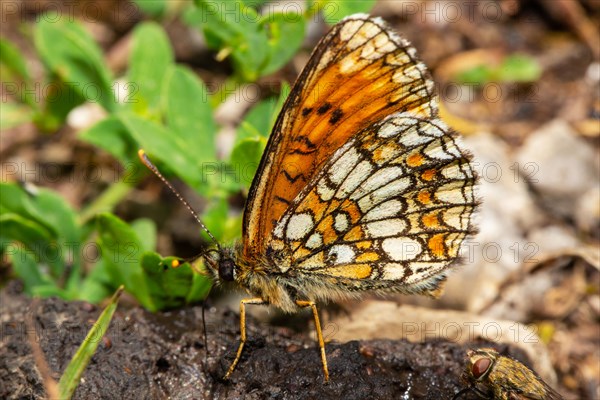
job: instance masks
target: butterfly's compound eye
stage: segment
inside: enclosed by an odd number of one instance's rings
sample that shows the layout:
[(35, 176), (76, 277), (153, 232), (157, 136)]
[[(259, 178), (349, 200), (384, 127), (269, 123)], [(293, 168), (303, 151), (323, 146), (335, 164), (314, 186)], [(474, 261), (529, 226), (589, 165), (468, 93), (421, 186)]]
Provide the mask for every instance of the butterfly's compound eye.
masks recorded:
[(473, 365), (471, 370), (474, 378), (478, 379), (486, 373), (490, 367), (492, 362), (490, 358), (481, 358), (476, 361)]
[(233, 261), (229, 259), (223, 259), (219, 264), (218, 273), (219, 271), (219, 276), (222, 280), (227, 281), (233, 281), (234, 279), (234, 271), (235, 265)]

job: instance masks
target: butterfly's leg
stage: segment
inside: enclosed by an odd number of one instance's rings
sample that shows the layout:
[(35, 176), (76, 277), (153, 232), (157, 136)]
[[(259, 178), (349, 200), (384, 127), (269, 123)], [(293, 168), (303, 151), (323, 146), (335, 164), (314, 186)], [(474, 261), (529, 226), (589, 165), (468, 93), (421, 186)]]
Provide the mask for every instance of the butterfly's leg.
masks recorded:
[(266, 304), (268, 303), (261, 298), (252, 298), (248, 299), (242, 299), (240, 302), (240, 342), (238, 350), (235, 358), (228, 370), (223, 379), (227, 380), (231, 375), (239, 361), (240, 360), (243, 348), (246, 341), (246, 331), (245, 304), (252, 304), (257, 305)]
[(297, 300), (296, 303), (299, 307), (311, 307), (313, 314), (320, 350), (325, 381), (329, 381), (329, 375), (324, 343), (321, 326), (318, 313), (317, 307), (315, 302), (311, 301), (303, 301)]

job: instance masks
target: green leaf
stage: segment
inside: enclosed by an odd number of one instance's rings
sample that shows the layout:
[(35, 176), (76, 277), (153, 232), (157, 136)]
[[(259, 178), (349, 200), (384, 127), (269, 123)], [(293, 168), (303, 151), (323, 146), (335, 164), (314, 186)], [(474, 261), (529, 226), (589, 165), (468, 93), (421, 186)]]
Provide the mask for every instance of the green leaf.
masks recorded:
[[(46, 222), (55, 227), (58, 234), (56, 240), (56, 244), (60, 252), (60, 258), (55, 261), (64, 264), (60, 266), (61, 274), (68, 264), (70, 267), (66, 282), (65, 289), (73, 298), (77, 297), (81, 274), (81, 263), (80, 254), (81, 240), (80, 231), (76, 221), (76, 215), (74, 211), (66, 201), (59, 195), (49, 190), (40, 190), (35, 198), (35, 202), (38, 208), (40, 214), (44, 216)], [(52, 265), (54, 260), (47, 260)]]
[(83, 373), (90, 361), (103, 337), (108, 330), (112, 318), (117, 308), (118, 301), (124, 288), (121, 285), (117, 290), (109, 303), (88, 333), (83, 342), (69, 363), (59, 381), (59, 390), (60, 398), (70, 399), (78, 385), (81, 379)]
[(212, 284), (212, 280), (205, 276), (198, 274), (194, 274), (193, 277), (192, 285), (188, 292), (186, 296), (186, 303), (192, 303), (201, 300), (205, 299), (208, 295), (210, 291)]
[(23, 124), (32, 121), (34, 114), (33, 110), (29, 106), (18, 103), (8, 101), (2, 103), (2, 110), (0, 113), (0, 130), (6, 130)]
[(478, 84), (481, 85), (491, 82), (532, 82), (536, 81), (541, 77), (542, 69), (538, 62), (531, 57), (525, 55), (513, 54), (503, 59), (500, 65), (488, 65), (484, 64), (475, 66), (471, 68), (457, 73), (455, 79), (462, 83)]
[(33, 221), (12, 213), (3, 213), (0, 217), (1, 238), (6, 242), (15, 241), (22, 243), (35, 252), (40, 253), (44, 249), (47, 244), (52, 242), (53, 238), (52, 234), (39, 224)]
[(54, 238), (58, 236), (58, 232), (55, 227), (48, 223), (47, 222), (44, 215), (40, 211), (35, 203), (35, 195), (28, 193), (20, 186), (14, 183), (0, 182), (0, 204), (2, 213), (14, 213), (26, 219), (30, 219), (41, 225), (48, 232), (48, 236)]
[[(79, 281), (80, 264), (80, 231), (77, 225), (75, 212), (65, 201), (61, 196), (47, 189), (38, 189), (36, 194), (28, 194), (20, 187), (14, 184), (0, 183), (0, 189), (2, 193), (0, 202), (2, 213), (0, 217), (1, 235), (3, 240), (21, 242), (36, 256), (38, 262), (48, 264), (51, 268), (53, 277), (57, 279), (67, 278), (67, 291), (74, 290)], [(71, 266), (68, 276), (62, 277), (66, 264)]]
[(98, 259), (94, 264), (93, 268), (87, 276), (83, 280), (81, 284), (79, 299), (95, 304), (96, 304), (107, 298), (113, 290), (114, 284), (111, 280), (111, 276), (103, 259)]
[(257, 137), (268, 138), (273, 124), (273, 115), (277, 113), (278, 100), (274, 98), (268, 98), (255, 105), (244, 117), (237, 130), (236, 137), (236, 143), (239, 143), (244, 140), (252, 138), (252, 139), (256, 139)]
[(46, 285), (55, 286), (50, 279), (42, 274), (36, 261), (32, 256), (30, 252), (26, 251), (19, 246), (13, 245), (7, 249), (13, 269), (18, 277), (23, 281), (25, 292), (30, 295), (33, 295), (35, 287)]
[(112, 281), (115, 284), (124, 284), (127, 291), (135, 296), (138, 301), (146, 308), (151, 311), (156, 311), (157, 307), (149, 293), (147, 283), (140, 264), (143, 252), (143, 247), (135, 231), (127, 224), (115, 216), (109, 213), (101, 213), (97, 219), (98, 242), (102, 252), (102, 257)]
[[(83, 99), (100, 103), (106, 110), (112, 111), (117, 107), (111, 87), (111, 75), (103, 59), (101, 51), (88, 33), (79, 23), (69, 19), (53, 17), (53, 14), (47, 14), (46, 17), (40, 18), (34, 33), (34, 43), (37, 51), (48, 69)], [(69, 94), (64, 94), (56, 101), (70, 104), (69, 100), (64, 98)]]
[(169, 68), (173, 63), (174, 55), (168, 38), (161, 26), (153, 22), (147, 22), (139, 25), (135, 28), (132, 38), (132, 48), (129, 63), (128, 82), (133, 88), (129, 102), (125, 103), (131, 110), (138, 114), (157, 121), (161, 119), (160, 106), (162, 83)]
[(257, 12), (240, 1), (212, 0), (197, 0), (196, 3), (200, 11), (199, 15), (203, 18), (203, 28), (208, 47), (221, 50), (218, 59), (230, 54), (236, 75), (242, 82), (252, 82), (258, 79), (267, 63), (269, 55), (268, 50), (268, 38), (266, 32), (260, 25), (260, 17)]
[(132, 229), (136, 232), (138, 238), (139, 238), (144, 250), (147, 251), (154, 250), (156, 246), (157, 235), (155, 222), (146, 218), (142, 218), (134, 221), (131, 224)]
[(207, 277), (196, 274), (191, 270), (190, 265), (186, 263), (182, 264), (175, 268), (170, 267), (173, 257), (160, 258), (161, 256), (153, 252), (146, 252), (142, 258), (142, 266), (147, 276), (151, 294), (154, 300), (160, 309), (179, 307), (185, 304), (192, 299), (197, 300), (202, 293), (202, 289), (205, 289), (205, 294), (212, 283)]
[(57, 297), (61, 298), (65, 300), (73, 300), (74, 298), (68, 295), (66, 291), (53, 284), (43, 285), (37, 286), (32, 289), (32, 296), (37, 297), (44, 298), (53, 297)]
[(325, 0), (318, 2), (324, 19), (329, 25), (333, 25), (341, 21), (345, 17), (357, 13), (368, 13), (376, 3), (376, 0), (363, 0), (359, 1), (337, 0)]
[(503, 64), (499, 67), (498, 76), (498, 80), (508, 82), (533, 82), (539, 80), (542, 73), (542, 69), (539, 63), (532, 57), (520, 54), (513, 54), (504, 59)]
[(305, 25), (305, 20), (301, 14), (293, 13), (269, 13), (266, 19), (262, 21), (263, 26), (266, 25), (268, 36), (268, 45), (269, 51), (268, 62), (261, 71), (261, 75), (266, 75), (274, 72), (278, 70), (288, 62), (296, 53), (300, 48), (304, 39)]
[(24, 245), (32, 255), (35, 255), (36, 262), (50, 266), (52, 277), (56, 279), (62, 276), (65, 266), (62, 253), (63, 249), (54, 239), (51, 234), (40, 225), (33, 221), (11, 213), (5, 213), (0, 216), (0, 221), (1, 241), (5, 244), (12, 242), (18, 242)]
[(110, 153), (124, 165), (130, 164), (137, 153), (139, 147), (135, 140), (130, 136), (128, 130), (118, 118), (114, 116), (109, 116), (83, 131), (78, 134), (81, 139), (99, 147)]
[(489, 81), (492, 77), (493, 71), (488, 66), (484, 65), (479, 65), (467, 70), (459, 72), (456, 77), (456, 80), (461, 83), (468, 84), (482, 84)]
[(117, 114), (119, 119), (133, 138), (149, 155), (151, 159), (159, 159), (180, 177), (190, 185), (198, 190), (202, 190), (201, 177), (198, 166), (199, 162), (192, 154), (188, 154), (186, 142), (159, 124), (141, 117), (131, 112), (121, 112)]
[[(225, 198), (213, 199), (201, 217), (204, 223), (219, 242), (221, 241), (228, 216), (229, 209), (230, 208)], [(213, 242), (203, 229), (202, 230), (199, 225), (199, 230), (204, 239), (208, 243), (213, 243)]]
[(0, 65), (2, 68), (3, 82), (16, 81), (14, 80), (27, 81), (31, 78), (27, 69), (25, 59), (18, 48), (6, 39), (0, 38)]
[[(14, 95), (14, 98), (20, 102), (28, 104), (31, 108), (35, 109), (39, 108), (36, 99), (37, 95), (30, 78), (25, 59), (22, 55), (20, 50), (16, 46), (6, 39), (0, 38), (0, 75), (2, 78), (3, 89), (7, 96)], [(7, 105), (7, 101), (3, 101), (3, 108)], [(1, 115), (0, 117), (3, 121), (6, 117)], [(2, 113), (3, 114), (7, 111), (4, 109)]]
[(186, 144), (185, 149), (190, 156), (195, 158), (201, 162), (216, 162), (216, 153), (215, 138), (217, 131), (217, 126), (214, 120), (208, 97), (208, 91), (203, 82), (192, 72), (186, 68), (180, 66), (176, 66), (171, 68), (165, 81), (165, 93), (163, 97), (165, 104), (165, 114), (167, 125), (174, 134), (179, 138), (181, 142)]
[(68, 114), (76, 107), (81, 104), (86, 100), (79, 92), (74, 84), (68, 84), (58, 79), (47, 84), (45, 91), (45, 102), (40, 113), (36, 113), (34, 117), (34, 122), (43, 132), (53, 132), (59, 129), (64, 123)]
[(259, 136), (252, 138), (247, 138), (239, 141), (232, 151), (230, 159), (230, 163), (233, 167), (233, 170), (244, 171), (238, 175), (241, 177), (241, 182), (245, 187), (249, 187), (258, 168), (267, 140)]
[(230, 158), (230, 164), (233, 170), (238, 172), (242, 185), (247, 188), (250, 186), (260, 162), (263, 153), (274, 124), (282, 106), (289, 93), (289, 85), (283, 84), (279, 99), (271, 98), (262, 101), (252, 108), (246, 115), (238, 128), (234, 145)]
[(160, 17), (164, 15), (167, 9), (167, 4), (166, 0), (134, 0), (135, 4), (146, 14), (152, 17)]
[(291, 91), (290, 85), (286, 82), (282, 82), (280, 93), (279, 97), (275, 106), (273, 110), (270, 122), (269, 132), (271, 132), (282, 109)]
[(65, 242), (77, 242), (79, 239), (79, 230), (77, 226), (75, 212), (62, 196), (50, 190), (44, 189), (40, 189), (34, 199), (39, 215), (43, 216), (46, 223), (54, 227), (58, 235), (58, 237), (64, 239)]

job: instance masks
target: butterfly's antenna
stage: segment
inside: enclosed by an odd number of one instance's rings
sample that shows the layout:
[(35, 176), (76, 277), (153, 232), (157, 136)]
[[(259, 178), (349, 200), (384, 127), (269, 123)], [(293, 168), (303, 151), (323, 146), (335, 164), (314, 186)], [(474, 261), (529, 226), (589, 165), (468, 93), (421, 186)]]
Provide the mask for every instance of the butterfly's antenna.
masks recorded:
[(138, 155), (142, 163), (156, 175), (175, 195), (185, 206), (193, 216), (216, 245), (220, 253), (221, 249), (220, 245), (216, 239), (204, 224), (195, 211), (191, 206), (181, 195), (173, 186), (160, 172), (156, 166), (152, 163), (143, 149), (138, 150)]

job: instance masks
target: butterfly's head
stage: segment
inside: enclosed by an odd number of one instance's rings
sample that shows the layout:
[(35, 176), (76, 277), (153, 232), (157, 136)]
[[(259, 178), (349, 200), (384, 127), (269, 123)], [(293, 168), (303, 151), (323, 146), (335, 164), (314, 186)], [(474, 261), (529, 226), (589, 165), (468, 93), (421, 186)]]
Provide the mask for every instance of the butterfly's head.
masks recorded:
[(214, 280), (220, 282), (230, 282), (235, 280), (237, 266), (231, 254), (224, 249), (216, 250), (214, 249), (207, 252), (204, 256), (205, 263), (208, 267), (208, 269), (212, 275)]
[(228, 281), (233, 281), (235, 273), (235, 265), (234, 261), (229, 258), (224, 258), (219, 261), (218, 268), (218, 274), (221, 280)]

